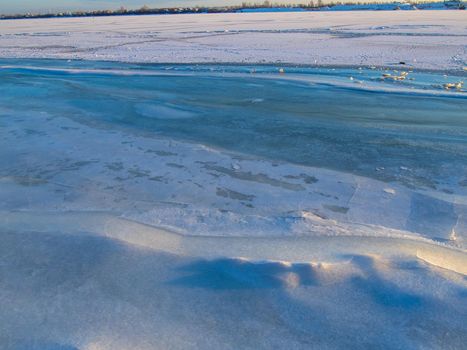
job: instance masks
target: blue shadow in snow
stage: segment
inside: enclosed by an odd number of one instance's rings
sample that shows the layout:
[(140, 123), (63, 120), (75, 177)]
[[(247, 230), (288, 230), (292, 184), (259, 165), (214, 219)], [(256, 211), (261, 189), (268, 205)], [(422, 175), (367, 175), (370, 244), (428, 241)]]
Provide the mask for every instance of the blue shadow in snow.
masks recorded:
[(186, 287), (197, 287), (213, 289), (250, 289), (273, 288), (280, 288), (288, 286), (287, 279), (292, 273), (295, 280), (301, 285), (317, 285), (318, 283), (316, 268), (308, 264), (299, 264), (299, 263), (288, 265), (278, 262), (253, 262), (236, 259), (218, 259), (214, 260), (201, 260), (185, 266), (180, 271), (189, 273), (189, 275), (176, 279), (169, 283)]
[(351, 280), (352, 285), (356, 288), (371, 296), (374, 301), (383, 306), (388, 307), (398, 307), (406, 310), (416, 308), (423, 304), (423, 298), (420, 296), (403, 290), (397, 285), (386, 280), (381, 277), (374, 265), (374, 261), (371, 257), (363, 256), (352, 256), (353, 263), (361, 269), (365, 276), (365, 277), (360, 276), (352, 277)]

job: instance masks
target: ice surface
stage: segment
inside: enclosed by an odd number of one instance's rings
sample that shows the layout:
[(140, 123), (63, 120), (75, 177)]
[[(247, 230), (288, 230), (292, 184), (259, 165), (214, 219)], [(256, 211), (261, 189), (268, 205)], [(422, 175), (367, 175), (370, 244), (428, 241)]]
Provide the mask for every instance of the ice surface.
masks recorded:
[[(399, 93), (388, 93), (392, 83), (373, 81), (382, 73), (371, 70), (339, 71), (328, 69), (295, 71), (293, 80), (271, 75), (274, 68), (256, 67), (256, 74), (243, 74), (252, 68), (242, 67), (239, 72), (214, 66), (191, 70), (187, 66), (167, 71), (167, 67), (105, 66), (83, 68), (64, 61), (53, 69), (50, 62), (35, 62), (34, 70), (26, 60), (21, 67), (2, 69), (5, 93), (2, 97), (2, 191), (5, 198), (1, 209), (106, 210), (144, 222), (192, 234), (231, 235), (259, 235), (310, 234), (316, 218), (326, 218), (332, 233), (332, 221), (379, 226), (449, 242), (453, 229), (464, 226), (466, 206), (466, 141), (465, 98), (463, 93), (445, 93), (435, 88), (411, 90), (401, 83)], [(345, 74), (359, 75), (370, 91), (339, 84)], [(411, 73), (417, 80), (436, 81), (439, 75)], [(455, 245), (463, 245), (464, 231), (457, 232)]]
[[(461, 349), (467, 340), (466, 297), (467, 131), (465, 91), (444, 91), (438, 84), (446, 78), (437, 73), (409, 73), (416, 80), (400, 82), (380, 80), (384, 70), (291, 68), (282, 76), (274, 66), (160, 65), (24, 60), (0, 61), (0, 201), (0, 347), (6, 349), (273, 349), (406, 348)], [(358, 77), (359, 83), (349, 82), (348, 76)]]
[(441, 70), (452, 69), (461, 70), (466, 63), (465, 40), (467, 34), (465, 24), (465, 11), (383, 11), (321, 12), (271, 13), (188, 14), (163, 16), (137, 16), (24, 20), (2, 21), (0, 28), (0, 57), (55, 58), (141, 62), (195, 63), (199, 62), (276, 63), (287, 63), (317, 65), (349, 65), (386, 66), (397, 65), (402, 61), (408, 66)]

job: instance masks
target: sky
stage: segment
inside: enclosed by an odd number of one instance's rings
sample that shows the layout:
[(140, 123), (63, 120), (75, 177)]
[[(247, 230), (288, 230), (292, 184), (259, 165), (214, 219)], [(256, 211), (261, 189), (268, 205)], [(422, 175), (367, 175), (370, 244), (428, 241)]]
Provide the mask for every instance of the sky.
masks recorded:
[(74, 10), (105, 9), (116, 9), (124, 6), (127, 8), (138, 8), (144, 5), (152, 7), (171, 7), (184, 6), (207, 5), (213, 6), (217, 5), (234, 4), (239, 4), (243, 0), (0, 0), (0, 14), (24, 13), (31, 12), (50, 12)]

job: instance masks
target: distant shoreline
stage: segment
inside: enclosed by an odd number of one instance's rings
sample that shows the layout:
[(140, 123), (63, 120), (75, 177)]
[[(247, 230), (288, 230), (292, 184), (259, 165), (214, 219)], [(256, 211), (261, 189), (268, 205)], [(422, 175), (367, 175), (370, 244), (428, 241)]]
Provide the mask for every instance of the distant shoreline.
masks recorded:
[(374, 11), (415, 10), (452, 10), (454, 9), (465, 10), (465, 3), (462, 1), (410, 2), (360, 3), (336, 3), (332, 2), (325, 5), (319, 0), (315, 2), (312, 0), (308, 4), (288, 5), (276, 4), (269, 6), (267, 1), (262, 4), (245, 4), (237, 6), (213, 7), (186, 7), (164, 8), (151, 8), (143, 7), (139, 9), (129, 9), (121, 8), (117, 10), (72, 11), (68, 12), (46, 13), (34, 13), (6, 15), (0, 14), (0, 20), (31, 19), (97, 17), (124, 16), (162, 15), (181, 14), (190, 14), (229, 13), (288, 12), (319, 11)]

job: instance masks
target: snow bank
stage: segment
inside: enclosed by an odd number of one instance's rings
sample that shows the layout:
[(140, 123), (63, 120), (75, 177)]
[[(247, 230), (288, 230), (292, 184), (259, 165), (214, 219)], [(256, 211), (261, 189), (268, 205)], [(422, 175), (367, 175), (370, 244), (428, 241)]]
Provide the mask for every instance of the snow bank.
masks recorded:
[(0, 260), (1, 285), (0, 344), (3, 349), (53, 350), (84, 349), (232, 349), (243, 348), (268, 349), (272, 348), (289, 349), (383, 348), (400, 349), (424, 346), (434, 349), (462, 349), (466, 342), (466, 278), (407, 257), (395, 259), (366, 255), (354, 255), (339, 263), (303, 263), (249, 260), (234, 258), (205, 259), (172, 254), (141, 248), (98, 236), (87, 234), (76, 235), (66, 233), (5, 231), (1, 230)]

